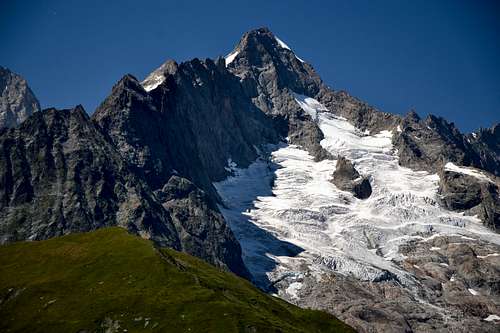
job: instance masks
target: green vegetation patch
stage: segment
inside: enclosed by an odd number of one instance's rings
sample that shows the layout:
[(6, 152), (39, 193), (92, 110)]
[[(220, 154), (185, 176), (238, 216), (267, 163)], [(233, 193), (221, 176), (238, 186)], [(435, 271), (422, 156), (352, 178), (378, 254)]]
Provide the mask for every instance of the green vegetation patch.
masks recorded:
[(302, 309), (261, 292), (247, 281), (227, 272), (223, 272), (197, 258), (169, 249), (155, 249), (151, 242), (129, 234), (121, 228), (108, 228), (89, 233), (75, 234), (40, 242), (23, 242), (0, 247), (0, 332), (7, 332), (349, 332), (353, 330), (329, 314), (318, 311)]

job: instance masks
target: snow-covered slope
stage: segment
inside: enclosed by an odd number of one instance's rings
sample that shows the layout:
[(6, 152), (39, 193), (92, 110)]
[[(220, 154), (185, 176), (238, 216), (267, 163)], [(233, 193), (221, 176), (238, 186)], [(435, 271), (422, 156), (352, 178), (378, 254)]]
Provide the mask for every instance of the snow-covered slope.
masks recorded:
[(294, 95), (297, 101), (304, 111), (317, 121), (325, 137), (320, 144), (334, 156), (342, 155), (353, 161), (358, 171), (369, 178), (373, 189), (372, 195), (366, 200), (356, 199), (351, 193), (340, 191), (330, 181), (337, 162), (330, 160), (317, 162), (305, 151), (293, 145), (269, 146), (265, 155), (246, 169), (233, 168), (234, 176), (215, 184), (226, 206), (220, 208), (243, 247), (244, 261), (260, 286), (268, 289), (278, 281), (288, 281), (277, 293), (290, 300), (299, 299), (302, 276), (311, 274), (319, 280), (324, 272), (330, 271), (354, 278), (360, 281), (375, 281), (394, 280), (415, 295), (419, 293), (419, 284), (413, 271), (403, 268), (402, 262), (406, 256), (400, 252), (401, 246), (411, 243), (423, 243), (437, 237), (454, 235), (470, 241), (480, 240), (500, 246), (500, 236), (485, 228), (477, 218), (445, 210), (436, 203), (439, 176), (423, 172), (418, 172), (399, 166), (397, 155), (391, 144), (392, 133), (387, 130), (375, 135), (369, 135), (358, 130), (343, 118), (336, 117), (317, 101), (309, 97)]

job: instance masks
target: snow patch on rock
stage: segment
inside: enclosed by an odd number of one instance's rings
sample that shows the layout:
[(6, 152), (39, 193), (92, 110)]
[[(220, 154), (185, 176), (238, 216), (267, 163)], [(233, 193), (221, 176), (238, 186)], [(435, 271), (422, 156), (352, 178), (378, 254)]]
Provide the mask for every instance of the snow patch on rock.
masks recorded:
[(468, 289), (468, 290), (471, 294), (475, 296), (479, 295), (479, 293), (475, 290), (471, 288)]
[(291, 51), (291, 48), (284, 42), (276, 36), (275, 35), (275, 39), (279, 45), (281, 47), (285, 49), (287, 49)]
[(477, 258), (484, 259), (490, 257), (495, 257), (500, 256), (500, 254), (496, 253), (490, 253), (492, 254), (483, 255), (485, 256), (478, 255)]
[(304, 63), (305, 61), (300, 58), (296, 55), (295, 54), (288, 45), (276, 36), (275, 35), (275, 39), (280, 47), (288, 50), (291, 51), (300, 62)]
[(458, 166), (451, 162), (447, 162), (444, 168), (445, 171), (449, 171), (463, 174), (474, 177), (483, 181), (494, 183), (494, 181), (489, 177), (484, 174), (480, 171), (476, 169), (469, 167)]
[(301, 108), (315, 121), (317, 121), (318, 113), (319, 112), (324, 111), (328, 111), (328, 110), (325, 106), (315, 99), (307, 96), (298, 94), (294, 94), (294, 98)]
[(302, 283), (300, 282), (293, 282), (287, 287), (286, 292), (292, 299), (297, 299), (299, 298), (297, 292), (301, 289), (302, 285)]
[(236, 50), (232, 52), (225, 56), (225, 63), (226, 67), (232, 62), (233, 62), (236, 57), (239, 53), (240, 52)]
[(164, 74), (163, 73), (159, 73), (153, 72), (143, 81), (142, 80), (141, 84), (145, 90), (149, 92), (157, 87), (162, 83), (164, 82), (165, 78)]
[(500, 321), (500, 316), (491, 314), (492, 315), (487, 316), (489, 317), (484, 318), (484, 321)]

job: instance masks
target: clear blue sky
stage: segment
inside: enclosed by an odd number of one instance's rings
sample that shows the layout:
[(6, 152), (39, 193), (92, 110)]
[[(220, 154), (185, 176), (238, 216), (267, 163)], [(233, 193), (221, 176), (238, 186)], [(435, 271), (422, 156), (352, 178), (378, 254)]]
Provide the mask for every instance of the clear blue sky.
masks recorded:
[(114, 83), (124, 74), (130, 73), (141, 79), (167, 59), (182, 61), (195, 57), (203, 58), (224, 55), (230, 51), (245, 31), (266, 25), (289, 45), (300, 57), (313, 65), (326, 83), (335, 89), (344, 89), (384, 111), (402, 114), (414, 107), (421, 116), (430, 113), (441, 115), (454, 122), (465, 132), (500, 121), (500, 1), (438, 1), (279, 1), (275, 0), (231, 1), (220, 0), (206, 1), (70, 1), (28, 1), (0, 0), (0, 64), (22, 74), (28, 81), (44, 107), (68, 107), (82, 103), (90, 114), (106, 96)]

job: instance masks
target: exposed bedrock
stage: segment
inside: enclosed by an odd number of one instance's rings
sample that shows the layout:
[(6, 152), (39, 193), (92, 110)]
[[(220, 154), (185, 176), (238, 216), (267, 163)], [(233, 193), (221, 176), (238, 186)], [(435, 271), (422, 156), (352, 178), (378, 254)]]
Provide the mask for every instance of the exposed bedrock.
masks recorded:
[(294, 97), (295, 94), (302, 94), (308, 96), (315, 96), (322, 84), (321, 79), (310, 65), (298, 59), (292, 51), (280, 44), (272, 32), (265, 28), (261, 28), (246, 33), (234, 49), (237, 54), (233, 61), (227, 65), (228, 70), (240, 79), (245, 94), (251, 99), (257, 108), (275, 120), (276, 126), (283, 137), (287, 136), (292, 144), (299, 145), (309, 152), (317, 161), (332, 157), (320, 145), (323, 135), (316, 122), (309, 116), (304, 114)]
[(49, 109), (36, 113), (18, 127), (9, 130), (0, 136), (2, 151), (0, 155), (0, 232), (3, 242), (23, 240), (40, 240), (75, 232), (82, 232), (113, 225), (119, 225), (165, 246), (179, 247), (179, 241), (174, 231), (174, 227), (167, 213), (155, 199), (153, 194), (141, 180), (134, 175), (111, 144), (107, 142), (82, 108), (79, 106), (71, 110)]
[(198, 188), (187, 179), (173, 175), (161, 190), (156, 191), (156, 195), (170, 215), (179, 236), (181, 250), (201, 258), (219, 267), (228, 266), (234, 272), (248, 279), (252, 279), (241, 259), (241, 247), (217, 207), (212, 205), (205, 192)]
[(361, 176), (354, 166), (351, 161), (346, 158), (342, 156), (338, 156), (336, 168), (333, 174), (333, 179), (332, 181), (339, 189), (353, 193), (354, 196), (360, 199), (365, 199), (369, 197), (372, 193), (372, 189), (368, 178)]
[[(498, 332), (498, 322), (485, 320), (500, 312), (500, 285), (497, 277), (500, 272), (500, 246), (478, 240), (470, 241), (458, 236), (443, 236), (424, 241), (412, 241), (401, 247), (401, 253), (405, 255), (404, 260), (397, 262), (398, 266), (411, 273), (419, 290), (413, 290), (403, 287), (398, 280), (378, 281), (362, 281), (351, 276), (335, 273), (315, 274), (305, 274), (298, 280), (301, 286), (294, 297), (283, 294), (286, 299), (301, 306), (327, 310), (359, 331), (368, 333), (407, 332)], [(287, 289), (287, 284), (281, 289)]]
[(475, 175), (470, 175), (460, 172), (450, 170), (443, 168), (439, 174), (440, 177), (438, 193), (441, 204), (448, 209), (456, 211), (463, 211), (471, 215), (477, 215), (483, 222), (488, 227), (496, 231), (500, 231), (500, 190), (498, 178), (493, 175), (486, 172), (471, 168), (467, 169), (461, 168), (465, 170), (470, 170)]
[(398, 152), (401, 165), (417, 170), (425, 170), (436, 174), (448, 161), (460, 165), (476, 167), (485, 170), (498, 176), (500, 172), (500, 131), (496, 125), (490, 129), (480, 130), (480, 134), (464, 135), (451, 123), (440, 117), (430, 115), (422, 120), (416, 113), (412, 111), (405, 116), (398, 126), (393, 139), (393, 143)]

